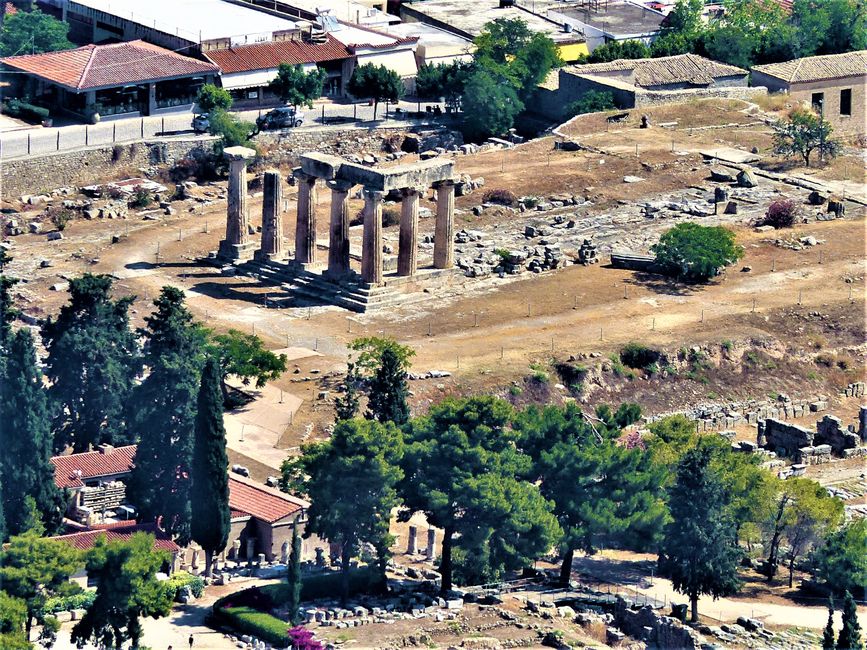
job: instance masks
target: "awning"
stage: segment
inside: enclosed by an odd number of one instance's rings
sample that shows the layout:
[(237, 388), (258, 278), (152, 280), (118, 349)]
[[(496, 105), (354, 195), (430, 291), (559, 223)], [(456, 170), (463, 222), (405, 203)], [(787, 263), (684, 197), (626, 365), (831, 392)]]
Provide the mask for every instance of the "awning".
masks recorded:
[(412, 50), (407, 49), (390, 52), (365, 54), (359, 54), (357, 57), (357, 64), (362, 65), (366, 64), (383, 65), (387, 68), (394, 71), (401, 77), (409, 77), (416, 76), (418, 71), (415, 56)]
[[(236, 90), (250, 88), (268, 86), (277, 76), (278, 68), (269, 68), (271, 69), (257, 70), (225, 74), (221, 75), (222, 88), (229, 90)], [(302, 69), (306, 71), (315, 67), (315, 64), (310, 63), (302, 65)]]

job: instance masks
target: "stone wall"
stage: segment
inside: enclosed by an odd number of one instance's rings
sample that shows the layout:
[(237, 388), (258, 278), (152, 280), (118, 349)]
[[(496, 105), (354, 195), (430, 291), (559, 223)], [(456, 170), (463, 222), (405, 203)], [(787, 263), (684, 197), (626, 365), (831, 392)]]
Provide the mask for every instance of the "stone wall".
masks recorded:
[(653, 91), (641, 89), (636, 90), (634, 102), (635, 108), (647, 107), (661, 104), (684, 103), (696, 100), (710, 99), (714, 98), (737, 99), (751, 101), (756, 98), (767, 94), (767, 88), (761, 87), (726, 86), (722, 87), (716, 87), (667, 91)]
[(213, 138), (196, 138), (147, 141), (56, 153), (2, 162), (2, 190), (0, 196), (3, 200), (13, 200), (24, 194), (43, 194), (60, 187), (89, 185), (116, 178), (124, 169), (134, 169), (164, 164), (171, 165), (182, 159), (202, 155), (211, 150)]
[(702, 640), (699, 634), (694, 630), (685, 626), (675, 618), (661, 615), (655, 612), (651, 606), (645, 606), (638, 609), (632, 609), (626, 600), (618, 595), (615, 607), (615, 623), (620, 630), (633, 638), (647, 642), (650, 646), (662, 649), (693, 650), (699, 650), (702, 646)]
[(835, 453), (842, 455), (846, 449), (852, 449), (859, 446), (860, 440), (860, 436), (856, 433), (844, 427), (840, 419), (831, 415), (825, 415), (822, 420), (817, 422), (817, 433), (815, 439), (816, 443), (830, 445)]
[(758, 422), (758, 431), (757, 442), (760, 447), (765, 447), (781, 456), (791, 457), (797, 454), (798, 450), (813, 445), (815, 434), (805, 427), (771, 418)]

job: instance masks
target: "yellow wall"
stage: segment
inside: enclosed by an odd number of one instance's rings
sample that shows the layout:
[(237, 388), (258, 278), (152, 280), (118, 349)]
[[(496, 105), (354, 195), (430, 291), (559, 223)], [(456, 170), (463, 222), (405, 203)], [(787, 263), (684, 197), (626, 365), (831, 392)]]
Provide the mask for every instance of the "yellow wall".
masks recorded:
[(562, 60), (565, 62), (573, 62), (579, 59), (582, 55), (586, 56), (590, 53), (586, 43), (582, 42), (583, 43), (574, 43), (558, 45), (558, 51)]

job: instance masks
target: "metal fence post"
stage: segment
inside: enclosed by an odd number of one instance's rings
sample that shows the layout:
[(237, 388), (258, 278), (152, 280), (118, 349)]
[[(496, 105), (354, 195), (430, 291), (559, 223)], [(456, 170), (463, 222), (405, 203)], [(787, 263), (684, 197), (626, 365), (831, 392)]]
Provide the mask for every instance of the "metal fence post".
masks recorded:
[(144, 119), (142, 116), (141, 121), (141, 138), (144, 138)]
[(113, 143), (116, 142), (116, 122), (113, 126), (112, 141)]
[(31, 151), (31, 135), (32, 134), (28, 133), (27, 140), (27, 154), (30, 155)]
[(89, 144), (89, 126), (85, 124), (85, 145), (88, 146)]
[(321, 114), (321, 120), (322, 124), (325, 124), (325, 106), (323, 103), (321, 109), (322, 109)]
[(61, 132), (59, 128), (58, 128), (56, 136), (56, 150), (59, 151), (60, 149), (60, 136)]

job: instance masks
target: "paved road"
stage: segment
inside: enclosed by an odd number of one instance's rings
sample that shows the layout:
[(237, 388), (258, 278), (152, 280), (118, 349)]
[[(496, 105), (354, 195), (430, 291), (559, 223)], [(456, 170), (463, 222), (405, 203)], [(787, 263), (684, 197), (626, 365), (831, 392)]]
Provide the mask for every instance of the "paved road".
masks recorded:
[[(74, 124), (49, 128), (37, 127), (0, 132), (0, 159), (7, 160), (42, 154), (163, 137), (192, 134), (192, 112), (184, 111), (149, 117), (123, 118), (105, 121), (95, 125)], [(320, 103), (305, 111), (306, 124), (301, 129), (317, 128), (327, 125), (343, 124), (348, 125), (372, 122), (374, 108), (365, 104), (348, 104)], [(417, 110), (419, 105), (415, 102), (399, 102), (399, 112), (395, 112), (395, 106), (390, 104), (387, 119), (398, 122), (404, 120), (407, 112)], [(245, 120), (252, 121), (270, 109), (265, 108), (258, 110), (237, 111), (236, 115)], [(377, 120), (385, 120), (385, 105), (380, 105), (377, 110)], [(422, 107), (432, 104), (424, 103)]]

